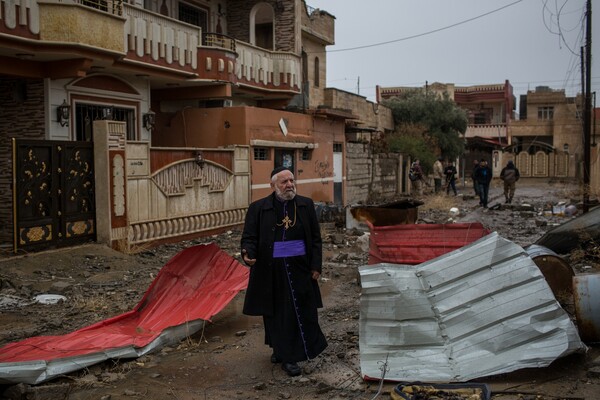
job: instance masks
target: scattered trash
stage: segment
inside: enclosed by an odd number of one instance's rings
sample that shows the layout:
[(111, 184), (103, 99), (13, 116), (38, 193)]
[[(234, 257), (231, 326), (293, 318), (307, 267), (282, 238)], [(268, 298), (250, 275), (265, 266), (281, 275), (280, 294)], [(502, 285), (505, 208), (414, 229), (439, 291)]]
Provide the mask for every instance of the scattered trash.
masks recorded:
[(370, 243), (370, 233), (365, 233), (365, 234), (357, 238), (357, 243), (360, 249), (365, 253), (369, 251)]
[(552, 207), (552, 214), (555, 215), (560, 216), (564, 216), (565, 214), (565, 210), (566, 206), (564, 204), (560, 204)]
[(578, 211), (577, 207), (574, 205), (570, 205), (566, 207), (564, 212), (565, 214), (565, 215), (570, 217), (576, 215)]
[(66, 301), (68, 299), (64, 296), (55, 294), (41, 294), (34, 297), (34, 300), (39, 303), (43, 304), (50, 305), (56, 304), (62, 301)]
[(32, 304), (32, 301), (16, 296), (9, 294), (0, 294), (0, 310), (7, 310), (26, 306)]
[(596, 240), (600, 239), (600, 207), (596, 207), (587, 213), (578, 216), (550, 230), (534, 243), (548, 248), (559, 254), (565, 254), (580, 245), (582, 240)]
[(391, 394), (391, 398), (395, 400), (447, 399), (456, 400), (490, 400), (491, 392), (490, 388), (487, 384), (481, 383), (466, 383), (444, 384), (439, 384), (419, 382), (403, 383), (395, 387)]

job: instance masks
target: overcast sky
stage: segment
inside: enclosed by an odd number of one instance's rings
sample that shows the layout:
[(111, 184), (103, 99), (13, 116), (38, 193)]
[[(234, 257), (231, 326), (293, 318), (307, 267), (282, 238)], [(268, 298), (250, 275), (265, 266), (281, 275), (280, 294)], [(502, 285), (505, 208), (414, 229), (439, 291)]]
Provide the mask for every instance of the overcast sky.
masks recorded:
[[(327, 85), (365, 96), (370, 100), (375, 101), (375, 86), (424, 86), (426, 82), (454, 83), (458, 86), (501, 83), (508, 79), (513, 86), (516, 98), (537, 86), (548, 86), (554, 89), (564, 89), (569, 97), (581, 92), (580, 49), (585, 40), (585, 0), (369, 0), (307, 0), (308, 6), (324, 10), (335, 16), (335, 45), (327, 47)], [(600, 2), (592, 1), (592, 91), (600, 91)], [(600, 99), (595, 103), (600, 106)]]

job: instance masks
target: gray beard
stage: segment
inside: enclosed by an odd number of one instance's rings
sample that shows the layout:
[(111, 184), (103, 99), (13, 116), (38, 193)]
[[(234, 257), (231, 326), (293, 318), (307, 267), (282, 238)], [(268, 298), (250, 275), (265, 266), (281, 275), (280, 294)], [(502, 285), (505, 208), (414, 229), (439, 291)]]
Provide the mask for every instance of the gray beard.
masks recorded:
[(291, 191), (283, 192), (276, 188), (275, 193), (276, 191), (276, 195), (280, 200), (287, 201), (294, 199), (295, 195), (296, 195), (295, 191)]

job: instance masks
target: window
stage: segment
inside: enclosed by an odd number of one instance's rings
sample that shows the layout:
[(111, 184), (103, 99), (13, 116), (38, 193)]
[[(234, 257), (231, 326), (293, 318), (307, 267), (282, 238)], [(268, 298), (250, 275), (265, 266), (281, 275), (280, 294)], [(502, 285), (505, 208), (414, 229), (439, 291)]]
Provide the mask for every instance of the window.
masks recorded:
[(179, 20), (199, 27), (202, 29), (202, 32), (208, 32), (208, 11), (205, 9), (193, 6), (187, 3), (179, 2), (179, 9), (178, 7), (179, 15)]
[(487, 114), (485, 113), (475, 113), (473, 118), (474, 124), (486, 124), (487, 122)]
[(93, 121), (98, 120), (110, 120), (126, 122), (126, 136), (127, 140), (137, 140), (135, 118), (135, 109), (116, 107), (109, 105), (102, 105), (78, 103), (75, 109), (75, 139), (79, 141), (93, 141)]
[(312, 150), (310, 149), (302, 149), (301, 160), (304, 161), (310, 161), (312, 157)]
[(336, 153), (341, 153), (342, 151), (342, 143), (334, 143), (333, 146), (333, 152)]
[(315, 87), (319, 87), (320, 85), (320, 65), (319, 58), (317, 57), (315, 57), (314, 66), (314, 85)]
[(551, 120), (553, 119), (553, 115), (554, 107), (552, 106), (546, 106), (542, 107), (538, 107), (538, 120)]
[(261, 147), (255, 147), (254, 150), (254, 160), (269, 160), (269, 149)]

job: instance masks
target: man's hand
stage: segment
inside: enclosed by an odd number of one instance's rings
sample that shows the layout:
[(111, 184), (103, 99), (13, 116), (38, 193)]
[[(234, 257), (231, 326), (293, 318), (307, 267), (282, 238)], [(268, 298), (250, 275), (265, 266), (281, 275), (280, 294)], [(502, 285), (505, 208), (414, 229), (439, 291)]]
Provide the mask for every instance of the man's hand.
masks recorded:
[(247, 252), (244, 248), (242, 251), (242, 257), (244, 261), (247, 265), (252, 266), (256, 263), (256, 259), (252, 259), (248, 257)]
[(313, 270), (312, 272), (311, 270), (312, 278), (313, 280), (317, 280), (319, 279), (321, 274), (317, 271)]

